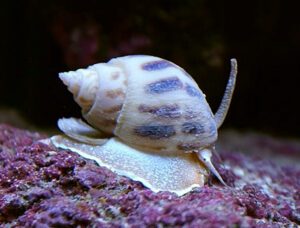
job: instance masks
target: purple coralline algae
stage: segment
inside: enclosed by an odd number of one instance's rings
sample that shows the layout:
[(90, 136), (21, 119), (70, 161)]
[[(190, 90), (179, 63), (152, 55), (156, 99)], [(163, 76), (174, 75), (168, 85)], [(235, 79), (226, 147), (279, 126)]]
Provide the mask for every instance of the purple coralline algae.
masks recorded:
[[(72, 152), (58, 149), (49, 144), (48, 136), (33, 132), (22, 130), (3, 124), (0, 128), (0, 223), (2, 227), (300, 227), (300, 167), (293, 164), (280, 164), (267, 158), (259, 157), (259, 155), (245, 154), (235, 151), (219, 149), (224, 165), (217, 167), (220, 173), (229, 186), (223, 186), (216, 179), (211, 179), (208, 184), (180, 197), (168, 192), (153, 193), (140, 183), (118, 175), (105, 168), (99, 166), (91, 160), (87, 160)], [(289, 156), (289, 146), (280, 147), (285, 156)], [(300, 148), (292, 147), (294, 151), (300, 152)]]

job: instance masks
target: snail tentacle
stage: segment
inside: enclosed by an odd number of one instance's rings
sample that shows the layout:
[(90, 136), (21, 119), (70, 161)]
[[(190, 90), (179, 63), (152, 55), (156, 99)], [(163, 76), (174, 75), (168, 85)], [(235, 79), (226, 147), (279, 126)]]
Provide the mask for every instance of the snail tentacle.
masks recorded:
[(196, 153), (198, 157), (205, 165), (210, 171), (211, 173), (215, 175), (220, 182), (225, 186), (228, 186), (223, 179), (219, 173), (214, 166), (211, 160), (212, 156), (212, 151), (209, 149), (205, 149), (197, 151), (196, 152)]
[(214, 116), (214, 118), (218, 129), (221, 125), (222, 125), (228, 112), (229, 108), (232, 98), (233, 93), (235, 88), (236, 79), (237, 75), (237, 63), (236, 59), (231, 59), (231, 67), (230, 76), (226, 86), (225, 92), (220, 105), (217, 111)]

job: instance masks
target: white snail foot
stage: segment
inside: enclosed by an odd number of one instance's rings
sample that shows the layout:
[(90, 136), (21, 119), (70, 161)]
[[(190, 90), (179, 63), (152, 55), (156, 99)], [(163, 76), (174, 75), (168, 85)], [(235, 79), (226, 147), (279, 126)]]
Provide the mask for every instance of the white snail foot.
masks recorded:
[(207, 178), (205, 167), (201, 165), (195, 153), (184, 153), (181, 155), (170, 155), (168, 156), (156, 153), (137, 150), (126, 145), (116, 138), (112, 138), (102, 145), (92, 145), (76, 141), (65, 136), (53, 136), (51, 139), (52, 143), (57, 147), (70, 150), (77, 153), (85, 158), (94, 160), (101, 166), (106, 167), (120, 175), (126, 176), (136, 181), (140, 181), (145, 186), (155, 192), (164, 191), (168, 191), (176, 193), (178, 195), (182, 195), (192, 190), (193, 188), (203, 186)]

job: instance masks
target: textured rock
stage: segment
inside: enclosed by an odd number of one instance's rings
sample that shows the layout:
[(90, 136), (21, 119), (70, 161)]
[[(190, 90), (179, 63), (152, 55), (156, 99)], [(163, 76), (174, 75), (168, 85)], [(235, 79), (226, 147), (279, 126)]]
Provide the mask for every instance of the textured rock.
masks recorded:
[[(57, 149), (47, 144), (47, 136), (14, 128), (7, 125), (0, 125), (0, 221), (2, 225), (18, 227), (118, 227), (157, 227), (161, 226), (172, 227), (281, 227), (297, 227), (300, 223), (300, 169), (298, 165), (281, 164), (269, 157), (260, 157), (260, 153), (255, 155), (238, 153), (233, 150), (219, 150), (225, 165), (218, 168), (221, 174), (230, 187), (221, 186), (214, 178), (210, 184), (196, 189), (190, 193), (180, 197), (167, 192), (153, 193), (139, 183), (117, 175), (106, 169), (98, 166), (92, 161), (84, 159), (72, 152)], [(278, 149), (271, 146), (278, 145), (278, 141), (259, 137), (259, 142), (266, 146), (263, 140), (267, 141), (274, 153), (292, 157), (294, 161), (299, 158), (300, 146), (286, 144)], [(256, 144), (252, 146), (258, 151), (262, 147)]]

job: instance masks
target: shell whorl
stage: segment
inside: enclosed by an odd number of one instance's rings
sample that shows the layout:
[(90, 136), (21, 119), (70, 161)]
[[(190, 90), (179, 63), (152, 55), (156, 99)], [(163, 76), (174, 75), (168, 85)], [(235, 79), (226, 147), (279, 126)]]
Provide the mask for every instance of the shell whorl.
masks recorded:
[(121, 65), (128, 76), (126, 98), (123, 105), (114, 134), (130, 145), (142, 148), (147, 148), (153, 151), (169, 153), (182, 153), (182, 151), (190, 151), (207, 146), (215, 142), (217, 138), (217, 131), (213, 115), (209, 106), (206, 101), (205, 96), (190, 75), (180, 67), (173, 63), (157, 57), (151, 56), (126, 56), (113, 59), (108, 63)]
[(81, 69), (59, 74), (60, 79), (67, 85), (68, 89), (73, 95), (76, 102), (82, 109), (82, 113), (84, 118), (89, 124), (107, 134), (113, 134), (117, 118), (124, 102), (126, 87), (126, 82), (127, 80), (122, 68), (104, 63), (100, 63), (91, 66), (86, 69)]

